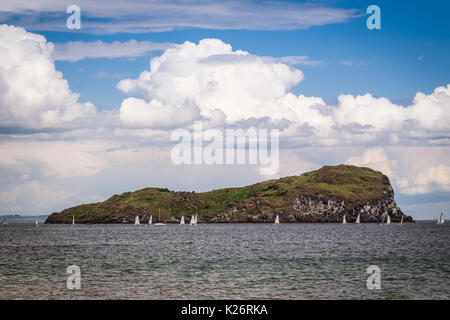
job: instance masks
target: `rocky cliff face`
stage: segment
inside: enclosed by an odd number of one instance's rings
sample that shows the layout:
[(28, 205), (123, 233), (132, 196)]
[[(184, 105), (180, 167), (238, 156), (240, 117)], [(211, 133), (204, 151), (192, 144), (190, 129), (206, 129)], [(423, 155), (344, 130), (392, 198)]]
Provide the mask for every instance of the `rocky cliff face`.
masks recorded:
[(255, 213), (246, 213), (246, 209), (232, 206), (214, 217), (205, 216), (203, 220), (205, 222), (273, 222), (278, 213), (281, 222), (342, 222), (344, 214), (346, 217), (347, 222), (355, 222), (359, 213), (361, 223), (370, 222), (381, 222), (385, 216), (389, 215), (392, 222), (400, 222), (403, 215), (403, 222), (413, 222), (412, 218), (405, 215), (397, 205), (392, 197), (387, 197), (374, 202), (355, 206), (348, 208), (346, 206), (345, 200), (333, 198), (327, 199), (323, 199), (313, 196), (300, 196), (292, 202), (292, 208), (278, 211), (265, 210)]
[(399, 222), (403, 216), (403, 222), (410, 222), (414, 220), (403, 213), (394, 200), (394, 192), (387, 177), (381, 173), (367, 168), (340, 165), (332, 167), (325, 167), (302, 175), (263, 182), (248, 187), (221, 189), (203, 193), (175, 192), (165, 189), (149, 188), (114, 196), (104, 202), (79, 206), (54, 213), (47, 219), (46, 223), (71, 223), (73, 215), (78, 223), (133, 223), (136, 215), (140, 217), (141, 223), (146, 223), (152, 214), (155, 222), (160, 210), (161, 220), (171, 223), (178, 223), (183, 214), (187, 223), (192, 215), (198, 214), (198, 222), (205, 223), (272, 223), (276, 215), (280, 215), (280, 222), (342, 222), (344, 214), (348, 222), (354, 222), (359, 213), (361, 222), (381, 222), (388, 214), (393, 222)]
[(205, 216), (204, 222), (263, 222), (273, 222), (277, 213), (280, 217), (280, 222), (290, 223), (301, 222), (342, 222), (344, 214), (346, 217), (347, 222), (355, 222), (359, 213), (361, 223), (372, 222), (381, 222), (388, 214), (393, 222), (400, 222), (402, 217), (404, 222), (413, 222), (412, 218), (405, 215), (397, 205), (395, 201), (393, 193), (381, 199), (356, 205), (347, 205), (346, 200), (337, 198), (325, 198), (318, 196), (307, 196), (301, 195), (295, 198), (289, 203), (290, 207), (278, 210), (271, 210), (268, 208), (262, 208), (254, 212), (249, 212), (246, 207), (232, 205), (218, 215), (213, 217)]

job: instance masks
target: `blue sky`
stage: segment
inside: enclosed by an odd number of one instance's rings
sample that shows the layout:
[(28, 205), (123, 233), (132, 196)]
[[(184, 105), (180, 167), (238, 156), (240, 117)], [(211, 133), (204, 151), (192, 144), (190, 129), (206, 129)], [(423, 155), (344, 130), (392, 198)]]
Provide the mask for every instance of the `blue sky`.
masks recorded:
[[(446, 61), (450, 53), (450, 33), (446, 14), (450, 9), (450, 4), (445, 1), (378, 1), (377, 5), (381, 8), (382, 30), (370, 30), (365, 27), (368, 14), (347, 23), (319, 26), (298, 30), (255, 31), (243, 30), (214, 30), (185, 28), (173, 31), (131, 34), (123, 33), (100, 35), (84, 34), (83, 30), (58, 32), (37, 31), (51, 41), (57, 43), (69, 41), (87, 41), (102, 40), (106, 42), (131, 40), (182, 43), (187, 40), (197, 42), (204, 38), (218, 38), (238, 49), (244, 50), (256, 55), (275, 57), (305, 55), (314, 60), (321, 60), (325, 65), (313, 67), (305, 66), (300, 67), (305, 74), (305, 80), (293, 89), (295, 93), (322, 97), (330, 103), (335, 103), (339, 94), (364, 94), (369, 92), (376, 96), (387, 97), (400, 104), (408, 104), (418, 91), (429, 93), (437, 86), (446, 84), (450, 70), (450, 64)], [(158, 52), (154, 52), (142, 57), (137, 57), (133, 60), (125, 58), (109, 59), (87, 59), (75, 62), (57, 61), (56, 66), (69, 81), (72, 89), (81, 93), (81, 101), (91, 101), (103, 108), (118, 108), (125, 95), (115, 89), (116, 79), (100, 79), (91, 77), (94, 73), (102, 71), (127, 77), (135, 77), (144, 69), (148, 68), (149, 59)], [(323, 5), (364, 11), (374, 1), (322, 1)], [(351, 61), (352, 65), (343, 64), (344, 61)]]
[[(434, 218), (437, 211), (450, 210), (450, 66), (450, 29), (448, 25), (449, 1), (341, 1), (337, 0), (283, 1), (230, 0), (226, 1), (161, 1), (79, 0), (82, 27), (79, 31), (66, 29), (67, 9), (72, 0), (41, 0), (29, 2), (3, 1), (0, 5), (0, 24), (24, 28), (29, 34), (24, 36), (19, 29), (0, 28), (0, 45), (6, 58), (0, 62), (0, 79), (6, 79), (7, 91), (0, 86), (0, 151), (4, 157), (0, 161), (0, 208), (9, 213), (35, 214), (56, 211), (80, 203), (104, 200), (112, 194), (150, 186), (160, 186), (172, 189), (205, 191), (213, 188), (244, 185), (264, 180), (253, 168), (173, 167), (168, 156), (170, 131), (176, 128), (188, 126), (196, 119), (217, 120), (209, 112), (212, 104), (217, 105), (228, 125), (243, 126), (249, 118), (248, 109), (258, 113), (253, 122), (275, 124), (281, 119), (291, 121), (287, 129), (283, 128), (280, 177), (316, 169), (326, 164), (347, 163), (372, 167), (388, 174), (394, 186), (398, 203), (416, 218)], [(196, 59), (196, 54), (205, 59), (233, 53), (242, 49), (258, 58), (257, 66), (264, 69), (265, 79), (255, 78), (261, 75), (253, 68), (255, 60), (220, 60), (234, 70), (231, 75), (212, 63), (206, 66)], [(230, 90), (202, 96), (209, 88), (200, 88), (198, 95), (191, 94), (204, 79), (206, 71), (217, 76), (214, 81)], [(163, 79), (166, 86), (155, 80), (140, 78), (141, 73), (150, 70), (149, 61), (162, 55), (167, 58), (162, 70), (157, 71), (154, 79)], [(368, 30), (366, 8), (374, 4), (381, 8), (381, 30)], [(55, 45), (52, 58), (47, 57), (45, 40), (33, 38), (37, 33)], [(189, 91), (170, 86), (182, 78)], [(185, 68), (190, 72), (195, 85), (187, 80), (181, 72)], [(165, 50), (176, 43), (175, 56), (167, 55)], [(127, 118), (126, 110), (136, 110), (134, 119)], [(194, 43), (195, 50), (183, 45), (187, 40)], [(62, 80), (53, 70), (53, 66), (64, 75)], [(287, 67), (279, 70), (275, 67), (280, 61)], [(65, 90), (63, 79), (67, 80), (70, 90)], [(199, 42), (208, 37), (219, 41)], [(28, 61), (32, 53), (39, 59)], [(184, 64), (178, 64), (178, 57), (183, 57)], [(264, 110), (266, 102), (274, 108)], [(131, 123), (142, 119), (141, 125)]]

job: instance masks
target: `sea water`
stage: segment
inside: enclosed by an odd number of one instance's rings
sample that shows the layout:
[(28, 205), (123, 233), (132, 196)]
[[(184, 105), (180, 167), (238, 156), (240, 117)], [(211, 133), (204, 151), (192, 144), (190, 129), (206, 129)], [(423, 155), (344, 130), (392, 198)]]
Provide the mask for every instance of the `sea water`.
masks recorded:
[[(134, 225), (56, 225), (10, 224), (0, 228), (0, 299), (450, 299), (450, 225), (419, 221), (415, 223), (386, 225), (372, 224), (228, 224), (168, 225), (164, 226)], [(68, 289), (67, 280), (71, 275), (67, 273), (67, 267), (77, 265), (80, 271), (80, 289)], [(380, 289), (368, 289), (367, 280), (371, 275), (366, 270), (373, 265), (380, 267)]]

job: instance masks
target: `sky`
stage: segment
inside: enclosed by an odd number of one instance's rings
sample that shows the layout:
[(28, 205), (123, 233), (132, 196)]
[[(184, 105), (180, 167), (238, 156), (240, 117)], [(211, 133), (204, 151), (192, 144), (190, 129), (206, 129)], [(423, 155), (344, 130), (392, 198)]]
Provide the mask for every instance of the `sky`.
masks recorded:
[[(441, 211), (448, 212), (450, 208), (450, 63), (450, 30), (447, 19), (450, 8), (448, 1), (192, 1), (77, 1), (81, 11), (81, 29), (67, 29), (67, 10), (72, 1), (41, 0), (37, 1), (2, 1), (0, 7), (0, 214), (47, 214), (78, 204), (104, 200), (114, 194), (154, 186), (178, 190), (206, 191), (216, 188), (246, 185), (271, 178), (300, 174), (323, 166), (343, 163), (366, 166), (384, 172), (393, 184), (397, 201), (403, 211), (417, 219), (435, 219)], [(212, 128), (280, 128), (280, 169), (273, 177), (261, 176), (258, 165), (174, 165), (171, 160), (171, 133), (178, 128), (192, 129), (193, 122), (201, 120)], [(380, 9), (381, 29), (368, 29), (366, 8), (375, 3)]]

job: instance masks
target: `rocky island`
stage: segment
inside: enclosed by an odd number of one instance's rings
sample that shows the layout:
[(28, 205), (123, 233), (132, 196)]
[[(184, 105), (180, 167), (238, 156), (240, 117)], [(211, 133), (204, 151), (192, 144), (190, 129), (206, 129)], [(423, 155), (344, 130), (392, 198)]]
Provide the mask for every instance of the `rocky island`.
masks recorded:
[(44, 223), (71, 223), (73, 215), (77, 223), (134, 223), (135, 217), (139, 216), (141, 223), (147, 222), (152, 214), (154, 222), (160, 210), (162, 220), (169, 223), (178, 223), (183, 215), (187, 222), (192, 215), (198, 214), (198, 223), (272, 223), (278, 214), (281, 223), (310, 222), (341, 222), (345, 214), (347, 222), (354, 222), (360, 213), (361, 222), (380, 222), (386, 215), (390, 215), (392, 222), (399, 222), (403, 216), (403, 222), (413, 222), (412, 218), (404, 214), (394, 201), (394, 192), (387, 176), (368, 168), (345, 165), (325, 166), (318, 170), (299, 175), (261, 182), (250, 186), (220, 189), (201, 193), (172, 191), (165, 188), (146, 188), (141, 190), (115, 195), (103, 202), (82, 205), (66, 209), (58, 213), (51, 214)]

